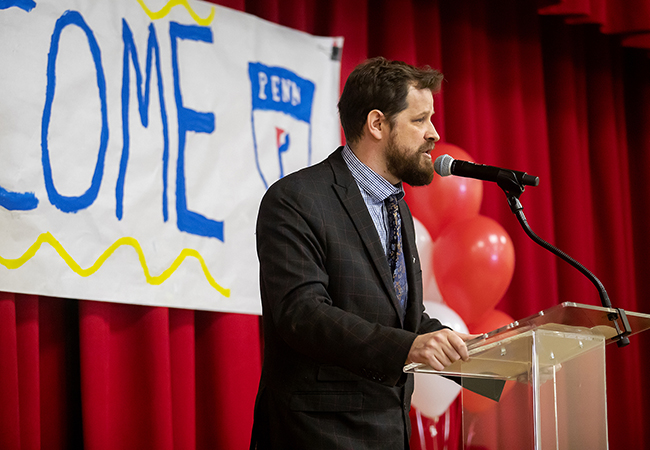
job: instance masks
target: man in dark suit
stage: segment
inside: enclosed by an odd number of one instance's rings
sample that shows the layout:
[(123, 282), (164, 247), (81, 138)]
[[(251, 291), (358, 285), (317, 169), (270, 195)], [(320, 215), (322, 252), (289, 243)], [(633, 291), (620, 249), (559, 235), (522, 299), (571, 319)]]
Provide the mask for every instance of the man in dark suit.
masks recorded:
[(325, 161), (285, 177), (270, 187), (261, 203), (257, 225), (257, 238), (263, 311), (264, 363), (256, 405), (251, 448), (284, 450), (297, 449), (407, 449), (410, 432), (409, 410), (414, 376), (402, 372), (405, 363), (423, 362), (439, 370), (459, 359), (469, 359), (464, 341), (471, 337), (451, 330), (425, 314), (422, 299), (422, 275), (415, 240), (413, 218), (403, 198), (402, 181), (412, 185), (430, 184), (434, 174), (430, 153), (439, 137), (430, 119), (434, 113), (433, 94), (439, 90), (443, 75), (434, 70), (376, 58), (359, 65), (348, 78), (338, 106), (347, 145), (336, 150)]

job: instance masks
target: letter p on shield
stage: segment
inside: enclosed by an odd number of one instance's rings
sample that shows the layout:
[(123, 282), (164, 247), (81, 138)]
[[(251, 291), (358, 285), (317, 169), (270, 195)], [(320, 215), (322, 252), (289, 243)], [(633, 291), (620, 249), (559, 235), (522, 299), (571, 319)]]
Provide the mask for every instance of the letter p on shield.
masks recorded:
[(311, 164), (311, 117), (315, 88), (314, 83), (297, 75), (290, 70), (280, 67), (272, 67), (250, 62), (249, 67), (252, 100), (251, 119), (256, 165), (263, 184), (267, 188), (273, 183), (287, 174)]

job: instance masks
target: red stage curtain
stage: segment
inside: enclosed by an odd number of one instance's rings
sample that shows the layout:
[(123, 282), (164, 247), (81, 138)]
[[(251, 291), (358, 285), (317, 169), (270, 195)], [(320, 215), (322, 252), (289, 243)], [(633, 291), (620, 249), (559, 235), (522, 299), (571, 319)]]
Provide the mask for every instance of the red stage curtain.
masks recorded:
[[(481, 163), (527, 171), (541, 177), (540, 187), (528, 188), (521, 198), (528, 221), (538, 234), (582, 262), (603, 281), (615, 306), (633, 311), (650, 312), (650, 292), (645, 273), (650, 264), (650, 239), (647, 232), (650, 187), (645, 183), (650, 154), (650, 59), (645, 51), (628, 47), (650, 48), (650, 1), (646, 0), (497, 0), (454, 1), (446, 0), (233, 0), (215, 2), (257, 15), (265, 19), (314, 34), (345, 36), (341, 80), (364, 58), (378, 55), (442, 69), (447, 79), (441, 94), (436, 97), (436, 125), (444, 141), (460, 146)], [(252, 407), (261, 368), (260, 320), (254, 316), (138, 306), (0, 293), (0, 449), (165, 449), (246, 449), (252, 422)], [(511, 286), (497, 308), (519, 319), (563, 301), (599, 304), (595, 288), (576, 271), (530, 241), (523, 233), (498, 187), (486, 184), (481, 213), (497, 220), (512, 238), (516, 252), (516, 270)], [(627, 348), (608, 347), (608, 400), (610, 449), (650, 448), (650, 436), (644, 429), (650, 418), (650, 391), (645, 382), (650, 371), (650, 336), (640, 335)], [(454, 414), (453, 433), (458, 433), (458, 414)]]

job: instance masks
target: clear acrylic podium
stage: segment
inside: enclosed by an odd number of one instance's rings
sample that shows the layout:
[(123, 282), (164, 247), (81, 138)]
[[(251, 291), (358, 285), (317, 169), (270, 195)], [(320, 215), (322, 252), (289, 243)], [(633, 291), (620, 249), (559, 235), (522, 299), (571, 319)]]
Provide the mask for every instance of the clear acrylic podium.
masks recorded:
[[(607, 426), (605, 345), (615, 341), (619, 332), (610, 316), (618, 310), (574, 303), (563, 303), (535, 315), (490, 332), (468, 342), (470, 362), (459, 361), (439, 372), (423, 364), (412, 364), (405, 367), (406, 372), (432, 374), (459, 377), (463, 387), (463, 438), (464, 448), (559, 450), (585, 449), (596, 450), (608, 448)], [(650, 315), (625, 311), (632, 335), (650, 328)], [(489, 398), (477, 397), (475, 391)]]

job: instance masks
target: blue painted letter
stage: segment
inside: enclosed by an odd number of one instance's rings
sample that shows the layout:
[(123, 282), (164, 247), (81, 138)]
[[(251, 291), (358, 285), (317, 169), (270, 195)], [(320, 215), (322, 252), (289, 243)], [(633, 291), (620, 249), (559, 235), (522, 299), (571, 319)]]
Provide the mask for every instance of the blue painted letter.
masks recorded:
[(8, 210), (34, 210), (38, 205), (38, 200), (34, 193), (29, 192), (25, 193), (19, 193), (8, 191), (0, 186), (0, 206), (1, 206)]
[(184, 107), (182, 99), (180, 84), (180, 77), (178, 61), (178, 39), (184, 39), (212, 43), (212, 32), (210, 28), (192, 25), (182, 25), (171, 21), (170, 26), (170, 32), (172, 51), (172, 64), (174, 80), (174, 89), (177, 108), (179, 135), (179, 140), (176, 183), (176, 193), (177, 225), (179, 230), (198, 235), (216, 238), (224, 242), (223, 222), (210, 219), (187, 209), (184, 162), (186, 134), (190, 131), (205, 133), (212, 133), (215, 128), (215, 118), (213, 113), (200, 112)]
[[(41, 135), (42, 161), (46, 189), (51, 203), (63, 212), (76, 212), (91, 205), (97, 197), (103, 175), (104, 163), (109, 134), (108, 127), (106, 93), (106, 86), (99, 47), (92, 31), (88, 26), (79, 12), (73, 11), (67, 11), (57, 20), (52, 37), (50, 49), (48, 56), (46, 98), (43, 114)], [(101, 106), (102, 124), (98, 157), (90, 186), (85, 193), (79, 196), (64, 196), (58, 193), (54, 185), (48, 146), (48, 133), (56, 83), (56, 62), (61, 34), (64, 28), (69, 25), (77, 25), (86, 35), (94, 62)]]
[(160, 59), (160, 52), (154, 26), (150, 23), (146, 59), (146, 78), (144, 94), (142, 90), (142, 75), (138, 61), (137, 52), (132, 33), (126, 21), (123, 18), (123, 36), (124, 46), (122, 92), (122, 111), (123, 147), (116, 189), (116, 216), (121, 221), (123, 214), (123, 208), (124, 186), (129, 155), (130, 142), (129, 127), (129, 109), (130, 87), (129, 54), (131, 55), (136, 77), (136, 91), (141, 122), (144, 127), (148, 127), (148, 114), (152, 60), (154, 53), (156, 58), (156, 70), (158, 93), (161, 111), (161, 116), (163, 131), (163, 191), (162, 208), (164, 221), (168, 221), (167, 190), (168, 164), (169, 154), (169, 138), (167, 116), (164, 98), (164, 93)]

